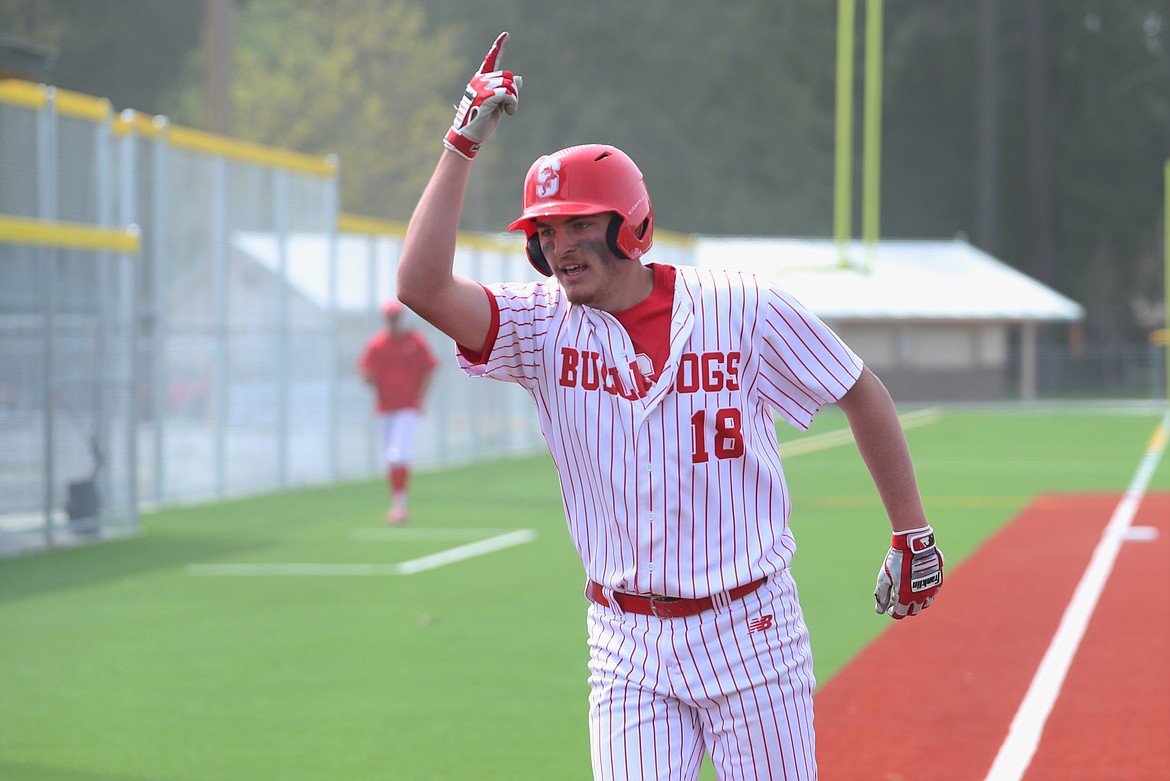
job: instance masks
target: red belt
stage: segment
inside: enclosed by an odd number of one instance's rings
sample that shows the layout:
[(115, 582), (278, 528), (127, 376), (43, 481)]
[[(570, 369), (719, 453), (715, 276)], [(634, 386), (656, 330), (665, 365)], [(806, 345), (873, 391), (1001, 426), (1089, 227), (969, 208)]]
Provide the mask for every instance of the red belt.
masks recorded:
[[(642, 595), (614, 591), (611, 596), (622, 612), (654, 616), (660, 618), (677, 618), (690, 616), (712, 609), (716, 604), (717, 597), (680, 598), (652, 595)], [(605, 607), (611, 607), (610, 600), (606, 597), (604, 587), (590, 580), (584, 593), (590, 601)], [(740, 599), (755, 591), (766, 582), (767, 578), (762, 578), (726, 592), (726, 602)]]

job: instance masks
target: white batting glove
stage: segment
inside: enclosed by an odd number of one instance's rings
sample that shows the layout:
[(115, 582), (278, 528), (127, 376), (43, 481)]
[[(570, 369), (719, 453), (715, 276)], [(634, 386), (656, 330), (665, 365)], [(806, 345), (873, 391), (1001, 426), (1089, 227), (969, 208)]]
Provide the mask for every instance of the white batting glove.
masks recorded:
[(893, 534), (891, 547), (878, 574), (874, 595), (876, 603), (875, 610), (878, 614), (888, 613), (895, 619), (916, 615), (930, 605), (942, 585), (945, 560), (941, 551), (936, 546), (933, 528), (929, 526)]
[(502, 32), (486, 55), (480, 68), (470, 80), (458, 105), (452, 126), (444, 138), (444, 145), (469, 160), (474, 158), (482, 145), (495, 130), (504, 114), (514, 114), (518, 105), (518, 95), (523, 79), (510, 71), (496, 70), (507, 41), (508, 33)]

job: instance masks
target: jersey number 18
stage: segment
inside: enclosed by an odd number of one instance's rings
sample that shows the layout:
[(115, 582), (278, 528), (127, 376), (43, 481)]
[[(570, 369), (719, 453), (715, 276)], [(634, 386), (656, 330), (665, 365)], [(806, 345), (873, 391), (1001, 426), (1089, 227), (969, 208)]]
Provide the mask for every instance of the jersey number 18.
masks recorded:
[[(719, 459), (731, 459), (741, 457), (744, 453), (744, 445), (742, 429), (742, 412), (736, 408), (721, 408), (716, 411), (714, 419), (714, 456)], [(706, 433), (707, 410), (699, 410), (691, 417), (693, 440), (692, 463), (706, 463), (709, 459), (708, 443)]]

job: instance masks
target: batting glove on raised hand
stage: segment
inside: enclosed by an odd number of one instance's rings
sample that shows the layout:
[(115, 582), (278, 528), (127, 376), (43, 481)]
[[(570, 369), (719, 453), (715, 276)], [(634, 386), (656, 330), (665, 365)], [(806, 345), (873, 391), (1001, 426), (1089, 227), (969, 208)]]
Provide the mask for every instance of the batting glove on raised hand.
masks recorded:
[(494, 131), (502, 118), (503, 113), (514, 114), (518, 105), (518, 95), (523, 79), (510, 71), (496, 70), (509, 34), (503, 31), (498, 37), (484, 59), (480, 68), (470, 80), (458, 105), (452, 126), (444, 138), (444, 145), (469, 160), (474, 158), (482, 145)]
[(943, 582), (944, 557), (936, 546), (933, 528), (929, 526), (893, 534), (891, 547), (878, 574), (874, 595), (876, 600), (875, 611), (880, 614), (889, 613), (895, 620), (918, 614), (932, 603)]

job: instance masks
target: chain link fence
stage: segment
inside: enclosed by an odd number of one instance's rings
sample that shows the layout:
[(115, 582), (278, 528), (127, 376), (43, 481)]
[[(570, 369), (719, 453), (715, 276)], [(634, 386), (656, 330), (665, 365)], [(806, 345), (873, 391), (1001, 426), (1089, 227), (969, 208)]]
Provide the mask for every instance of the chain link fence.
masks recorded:
[[(339, 162), (214, 136), (129, 111), (114, 116), (107, 101), (22, 81), (0, 80), (0, 554), (135, 533), (139, 510), (375, 477), (383, 470), (371, 394), (355, 367), (366, 340), (382, 326), (380, 304), (392, 295), (405, 226), (338, 213)], [(529, 398), (514, 385), (469, 380), (458, 371), (449, 339), (415, 319), (442, 360), (417, 434), (416, 465), (423, 469), (544, 450)], [(1079, 348), (1039, 345), (1037, 388), (1039, 398), (1165, 399), (1165, 348)], [(517, 237), (463, 235), (457, 252), (456, 271), (486, 281), (536, 279)], [(694, 264), (694, 241), (661, 230), (656, 233), (655, 261)]]
[[(370, 391), (355, 369), (364, 342), (383, 325), (379, 305), (392, 294), (404, 226), (338, 214), (338, 162), (216, 137), (129, 112), (114, 117), (106, 101), (18, 81), (0, 81), (0, 466), (0, 553), (135, 533), (138, 510), (374, 477), (383, 471)], [(474, 383), (457, 371), (449, 339), (416, 320), (443, 361), (420, 429), (416, 463), (422, 468), (539, 450), (543, 445), (523, 391), (500, 383)], [(484, 280), (535, 278), (516, 239), (468, 236), (460, 244), (457, 267)]]

